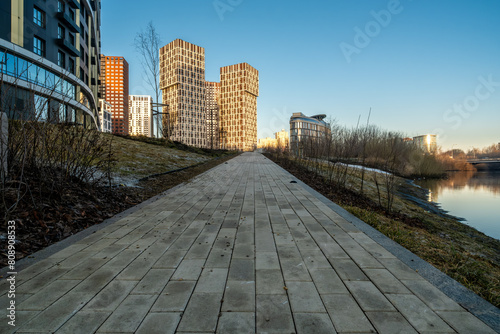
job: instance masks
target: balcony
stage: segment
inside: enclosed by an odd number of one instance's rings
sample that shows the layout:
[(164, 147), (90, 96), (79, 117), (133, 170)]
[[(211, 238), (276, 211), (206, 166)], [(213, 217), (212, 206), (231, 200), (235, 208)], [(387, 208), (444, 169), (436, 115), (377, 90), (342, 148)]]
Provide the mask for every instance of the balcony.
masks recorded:
[(80, 56), (80, 52), (70, 43), (67, 40), (60, 38), (58, 39), (57, 40), (57, 44), (67, 51), (70, 54), (75, 57), (79, 57)]
[(68, 15), (62, 12), (58, 12), (56, 15), (57, 18), (63, 23), (74, 33), (79, 33), (80, 31), (79, 27), (76, 24)]
[(70, 6), (75, 9), (80, 9), (80, 4), (76, 1), (78, 0), (67, 0), (69, 5)]

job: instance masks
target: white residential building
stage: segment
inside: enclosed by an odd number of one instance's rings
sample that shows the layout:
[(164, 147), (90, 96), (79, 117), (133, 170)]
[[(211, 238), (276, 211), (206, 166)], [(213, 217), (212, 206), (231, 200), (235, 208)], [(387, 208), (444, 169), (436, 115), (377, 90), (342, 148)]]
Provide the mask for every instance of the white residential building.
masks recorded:
[(111, 133), (112, 131), (112, 105), (108, 102), (106, 100), (100, 99), (99, 102), (99, 115), (101, 130), (101, 132)]
[(152, 106), (153, 100), (151, 96), (145, 95), (129, 95), (129, 135), (143, 135), (149, 137), (153, 137), (152, 119), (153, 121), (152, 112)]

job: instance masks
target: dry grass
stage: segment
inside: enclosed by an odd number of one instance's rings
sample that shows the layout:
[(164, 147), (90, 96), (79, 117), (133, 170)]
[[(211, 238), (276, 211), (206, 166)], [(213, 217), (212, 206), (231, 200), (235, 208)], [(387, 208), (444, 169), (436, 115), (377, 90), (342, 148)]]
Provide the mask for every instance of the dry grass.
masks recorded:
[(161, 145), (156, 145), (138, 140), (129, 139), (116, 136), (113, 136), (113, 150), (116, 161), (116, 165), (113, 172), (120, 183), (133, 184), (141, 178), (151, 175), (190, 166), (213, 159), (208, 155), (185, 151)]
[(499, 243), (466, 226), (458, 222), (425, 212), (418, 214), (413, 213), (414, 217), (418, 217), (424, 222), (425, 228), (414, 227), (384, 216), (383, 214), (352, 206), (344, 206), (347, 210), (359, 218), (448, 275), (496, 306), (500, 306), (500, 282)]
[[(407, 199), (403, 194), (415, 197), (422, 196), (422, 191), (408, 182), (403, 178), (395, 178), (395, 184), (397, 185), (392, 212), (388, 213), (382, 207), (378, 206), (378, 194), (374, 180), (374, 172), (366, 172), (363, 195), (358, 194), (361, 184), (361, 171), (350, 168), (345, 189), (325, 180), (326, 165), (319, 169), (320, 176), (316, 176), (304, 167), (293, 162), (277, 161), (287, 170), (325, 196), (334, 201), (359, 218), (462, 284), (496, 306), (500, 307), (500, 241), (487, 236), (473, 228), (447, 215), (433, 212), (433, 206), (422, 207)], [(387, 197), (382, 192), (381, 201), (385, 201)], [(423, 204), (427, 199), (423, 198)]]

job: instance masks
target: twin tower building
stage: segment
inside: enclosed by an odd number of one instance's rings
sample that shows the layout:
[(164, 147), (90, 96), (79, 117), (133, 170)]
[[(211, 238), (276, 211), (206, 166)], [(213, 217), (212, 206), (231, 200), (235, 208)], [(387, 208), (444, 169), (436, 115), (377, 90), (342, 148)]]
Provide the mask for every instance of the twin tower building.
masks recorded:
[(205, 48), (177, 39), (160, 49), (160, 87), (162, 91), (163, 113), (163, 125), (164, 133), (172, 140), (196, 147), (231, 149), (246, 151), (255, 150), (257, 143), (257, 98), (259, 94), (259, 76), (258, 71), (247, 63), (241, 63), (220, 68), (220, 82), (209, 82), (205, 80)]

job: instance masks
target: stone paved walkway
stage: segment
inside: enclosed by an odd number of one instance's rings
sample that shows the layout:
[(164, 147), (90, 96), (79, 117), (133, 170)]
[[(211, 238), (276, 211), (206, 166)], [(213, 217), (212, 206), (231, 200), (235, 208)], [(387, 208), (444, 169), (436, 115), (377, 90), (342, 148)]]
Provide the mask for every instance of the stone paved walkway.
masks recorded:
[[(151, 203), (43, 260), (23, 270), (17, 275), (16, 308), (16, 328), (8, 327), (6, 317), (1, 318), (0, 333), (107, 333), (330, 333), (496, 333), (492, 329), (448, 297), (421, 276), (302, 187), (300, 183), (290, 183), (292, 177), (260, 154), (246, 153), (211, 170), (187, 184), (177, 188)], [(7, 283), (4, 279), (0, 286), (0, 304), (3, 311), (8, 306)]]

